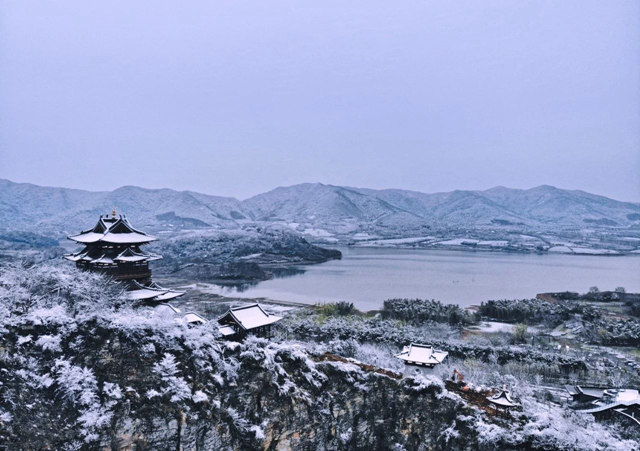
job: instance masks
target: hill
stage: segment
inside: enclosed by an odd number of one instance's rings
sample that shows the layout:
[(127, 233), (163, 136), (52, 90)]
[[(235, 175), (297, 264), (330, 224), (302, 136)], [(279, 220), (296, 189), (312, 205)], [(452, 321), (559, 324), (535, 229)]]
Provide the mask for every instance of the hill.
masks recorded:
[[(114, 206), (128, 215), (135, 225), (153, 231), (202, 228), (235, 229), (247, 223), (264, 223), (280, 225), (318, 241), (330, 242), (364, 242), (375, 245), (375, 239), (400, 239), (410, 237), (428, 237), (436, 239), (471, 238), (495, 242), (513, 239), (508, 234), (532, 234), (527, 238), (517, 239), (526, 241), (536, 249), (570, 245), (579, 249), (593, 247), (588, 237), (615, 241), (627, 251), (635, 249), (640, 231), (640, 204), (619, 201), (581, 191), (561, 189), (546, 185), (525, 190), (497, 187), (483, 191), (456, 191), (430, 194), (397, 189), (377, 190), (308, 183), (278, 188), (243, 201), (193, 192), (125, 186), (110, 192), (93, 192), (73, 189), (46, 187), (0, 180), (0, 214), (3, 219), (0, 229), (38, 232), (60, 238), (66, 234), (90, 227), (99, 214), (109, 213)], [(547, 235), (566, 239), (549, 239)]]

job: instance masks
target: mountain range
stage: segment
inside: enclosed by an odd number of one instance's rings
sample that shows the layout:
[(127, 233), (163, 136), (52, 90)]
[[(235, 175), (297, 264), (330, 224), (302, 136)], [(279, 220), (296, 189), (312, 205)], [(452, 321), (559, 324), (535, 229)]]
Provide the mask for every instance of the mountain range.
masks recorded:
[(278, 188), (242, 201), (234, 198), (214, 196), (190, 191), (178, 191), (170, 189), (147, 189), (134, 186), (126, 186), (110, 191), (97, 192), (55, 187), (46, 187), (0, 179), (0, 229), (40, 231), (60, 235), (88, 228), (94, 224), (100, 214), (107, 214), (115, 207), (137, 226), (154, 230), (209, 227), (220, 228), (236, 228), (248, 222), (282, 224), (309, 235), (336, 234), (350, 234), (373, 230), (383, 234), (401, 236), (423, 229), (525, 227), (529, 229), (545, 231), (596, 229), (640, 228), (640, 204), (620, 201), (581, 191), (560, 189), (546, 185), (524, 190), (497, 187), (483, 191), (456, 191), (430, 194), (396, 189), (377, 190), (310, 183)]

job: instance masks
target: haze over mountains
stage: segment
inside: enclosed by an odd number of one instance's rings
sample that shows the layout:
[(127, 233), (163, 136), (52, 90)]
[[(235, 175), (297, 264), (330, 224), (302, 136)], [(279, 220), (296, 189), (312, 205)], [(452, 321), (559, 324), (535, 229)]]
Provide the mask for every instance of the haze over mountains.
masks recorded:
[(92, 224), (98, 215), (110, 212), (113, 207), (126, 214), (137, 225), (156, 229), (205, 227), (230, 228), (249, 221), (295, 224), (346, 232), (369, 227), (401, 228), (418, 226), (471, 228), (489, 226), (520, 225), (548, 230), (593, 227), (640, 227), (640, 204), (619, 201), (580, 191), (571, 191), (545, 186), (524, 190), (497, 187), (484, 191), (458, 191), (430, 194), (396, 189), (380, 190), (335, 186), (318, 183), (308, 183), (278, 188), (243, 201), (193, 192), (125, 186), (109, 192), (94, 192), (74, 189), (46, 187), (0, 179), (0, 214), (3, 228), (39, 229), (64, 233)]

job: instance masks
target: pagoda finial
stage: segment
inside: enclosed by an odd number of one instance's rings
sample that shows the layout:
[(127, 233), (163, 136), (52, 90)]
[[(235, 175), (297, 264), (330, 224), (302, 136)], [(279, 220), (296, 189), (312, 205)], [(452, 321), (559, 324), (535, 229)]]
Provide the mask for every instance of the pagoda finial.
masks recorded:
[(113, 207), (112, 212), (112, 217), (115, 218), (117, 213), (116, 211), (116, 207)]

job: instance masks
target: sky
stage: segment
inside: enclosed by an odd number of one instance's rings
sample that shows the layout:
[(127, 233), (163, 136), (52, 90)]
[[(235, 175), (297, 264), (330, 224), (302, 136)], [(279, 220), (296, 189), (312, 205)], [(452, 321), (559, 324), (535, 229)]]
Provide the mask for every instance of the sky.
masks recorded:
[(213, 1), (111, 0), (107, 2), (0, 0), (0, 177), (19, 182), (107, 191), (123, 185), (196, 190), (205, 193), (243, 198), (281, 186), (307, 182), (375, 188), (399, 188), (430, 192), (505, 186), (523, 189), (545, 184), (597, 193), (621, 200), (640, 202), (640, 3), (636, 1), (411, 1), (394, 2), (373, 0), (332, 1)]

